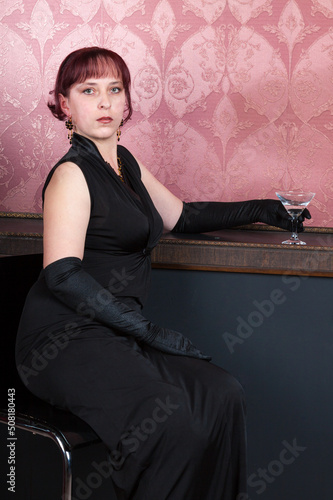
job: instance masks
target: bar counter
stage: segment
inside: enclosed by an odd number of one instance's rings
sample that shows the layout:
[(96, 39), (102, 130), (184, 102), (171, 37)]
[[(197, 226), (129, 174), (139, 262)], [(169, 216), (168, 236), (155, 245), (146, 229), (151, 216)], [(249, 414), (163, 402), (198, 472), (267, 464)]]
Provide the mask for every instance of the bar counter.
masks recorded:
[[(307, 227), (300, 237), (306, 241), (307, 246), (282, 245), (281, 242), (289, 236), (288, 232), (257, 224), (236, 229), (229, 229), (203, 234), (181, 235), (168, 233), (163, 235), (158, 245), (152, 253), (152, 263), (154, 268), (179, 269), (268, 274), (284, 274), (333, 277), (333, 228), (321, 228)], [(0, 214), (0, 255), (18, 255), (42, 253), (43, 222), (40, 214)]]

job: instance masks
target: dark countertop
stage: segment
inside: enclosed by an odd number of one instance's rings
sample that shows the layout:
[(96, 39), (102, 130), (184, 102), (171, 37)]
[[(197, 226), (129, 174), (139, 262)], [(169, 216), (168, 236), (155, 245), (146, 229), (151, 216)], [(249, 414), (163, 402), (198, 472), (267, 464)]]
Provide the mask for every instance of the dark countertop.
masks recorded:
[[(280, 243), (289, 236), (287, 232), (259, 225), (253, 225), (238, 229), (229, 229), (209, 233), (188, 235), (182, 234), (164, 234), (152, 254), (153, 267), (162, 268), (203, 270), (236, 272), (276, 274), (297, 274), (319, 276), (333, 276), (333, 228), (307, 228), (300, 238), (307, 242), (307, 246), (288, 246)], [(37, 214), (1, 214), (0, 219), (0, 255), (17, 255), (37, 253), (42, 253), (43, 222), (41, 216)]]

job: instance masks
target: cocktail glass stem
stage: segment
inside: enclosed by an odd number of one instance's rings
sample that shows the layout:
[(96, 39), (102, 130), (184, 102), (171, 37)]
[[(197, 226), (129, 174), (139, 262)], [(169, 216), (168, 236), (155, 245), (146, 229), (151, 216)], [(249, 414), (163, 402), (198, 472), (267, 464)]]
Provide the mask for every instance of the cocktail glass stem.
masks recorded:
[(292, 215), (292, 230), (291, 239), (295, 241), (299, 241), (297, 230), (297, 224), (298, 216), (296, 215)]

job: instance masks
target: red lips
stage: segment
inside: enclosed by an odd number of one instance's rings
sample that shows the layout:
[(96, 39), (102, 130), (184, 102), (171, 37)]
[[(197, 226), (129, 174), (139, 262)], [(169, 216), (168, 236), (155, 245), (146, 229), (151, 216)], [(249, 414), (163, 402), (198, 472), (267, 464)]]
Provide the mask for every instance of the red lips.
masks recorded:
[(97, 120), (97, 121), (104, 124), (108, 124), (112, 122), (114, 120), (110, 117), (102, 117)]

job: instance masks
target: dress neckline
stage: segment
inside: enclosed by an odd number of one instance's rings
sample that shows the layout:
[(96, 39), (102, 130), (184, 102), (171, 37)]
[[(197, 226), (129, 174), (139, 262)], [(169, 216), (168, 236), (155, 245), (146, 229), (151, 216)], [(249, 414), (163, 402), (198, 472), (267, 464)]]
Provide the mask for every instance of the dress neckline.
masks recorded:
[(91, 157), (92, 162), (94, 160), (106, 170), (111, 171), (111, 175), (116, 181), (118, 185), (132, 200), (135, 204), (140, 206), (140, 210), (144, 212), (148, 218), (150, 230), (147, 244), (147, 248), (151, 246), (153, 235), (151, 229), (153, 224), (154, 218), (153, 214), (156, 210), (148, 192), (145, 187), (141, 179), (141, 171), (138, 177), (134, 172), (134, 161), (140, 171), (140, 168), (132, 154), (124, 146), (118, 145), (117, 148), (117, 153), (123, 162), (123, 170), (126, 183), (122, 182), (112, 167), (110, 168), (106, 163), (96, 145), (93, 141), (74, 132), (72, 143), (72, 149), (81, 155)]

